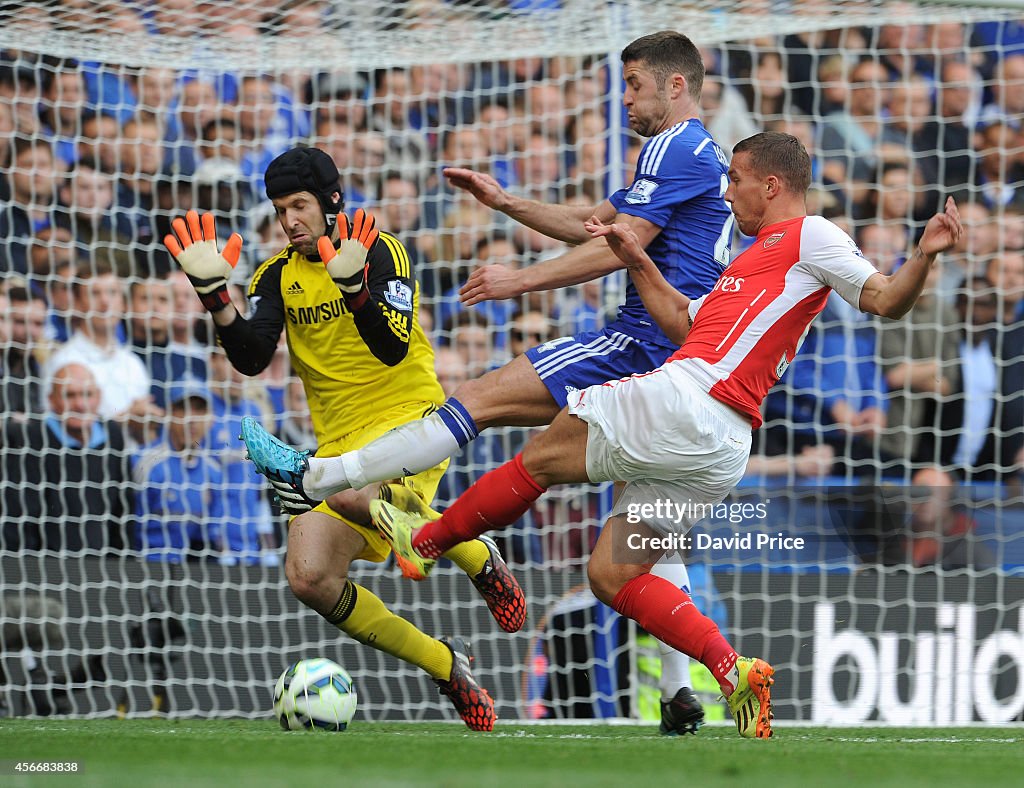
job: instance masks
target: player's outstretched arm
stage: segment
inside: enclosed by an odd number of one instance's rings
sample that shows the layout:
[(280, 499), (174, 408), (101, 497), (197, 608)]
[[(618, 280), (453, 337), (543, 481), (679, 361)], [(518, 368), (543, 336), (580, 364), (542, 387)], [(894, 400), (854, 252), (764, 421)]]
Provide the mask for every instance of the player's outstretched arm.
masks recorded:
[(690, 325), (689, 310), (691, 299), (679, 292), (669, 284), (645, 250), (641, 240), (630, 226), (623, 223), (605, 224), (595, 215), (585, 225), (589, 233), (596, 239), (604, 238), (613, 253), (625, 266), (645, 306), (657, 324), (671, 340), (680, 344), (685, 340)]
[[(600, 278), (623, 267), (622, 263), (609, 249), (605, 239), (592, 237), (588, 232), (588, 241), (555, 258), (517, 270), (498, 265), (483, 266), (475, 270), (460, 291), (462, 304), (471, 305), (485, 301), (513, 298), (525, 293), (557, 289)], [(614, 217), (618, 222), (630, 226), (639, 238), (642, 245), (647, 246), (660, 232), (660, 228), (643, 218), (621, 214)], [(608, 221), (595, 214), (599, 221)]]
[(211, 313), (221, 344), (234, 368), (246, 375), (253, 376), (263, 371), (273, 358), (284, 323), (284, 313), (279, 291), (269, 283), (272, 275), (262, 276), (257, 294), (261, 300), (259, 315), (249, 321), (242, 317), (231, 301), (227, 288), (229, 279), (240, 257), (242, 238), (237, 232), (228, 239), (222, 252), (218, 251), (214, 216), (210, 213), (200, 214), (193, 210), (186, 213), (185, 218), (176, 218), (172, 223), (174, 234), (165, 235), (164, 244), (184, 270), (205, 308)]
[(865, 284), (861, 293), (860, 306), (862, 311), (893, 319), (901, 318), (912, 308), (919, 298), (929, 271), (934, 264), (938, 254), (954, 246), (963, 235), (964, 230), (956, 204), (952, 197), (948, 197), (943, 210), (930, 219), (916, 248), (906, 263), (891, 276), (886, 276), (880, 273), (872, 275)]
[(361, 339), (373, 355), (386, 366), (396, 366), (408, 355), (413, 319), (415, 283), (406, 252), (397, 239), (378, 243), (379, 234), (373, 214), (358, 208), (350, 224), (343, 212), (336, 215), (339, 238), (337, 249), (327, 236), (318, 238), (317, 248), (327, 270), (339, 288), (352, 315)]
[(452, 186), (468, 192), (484, 205), (507, 215), (514, 220), (547, 236), (574, 245), (587, 241), (589, 237), (583, 226), (583, 221), (596, 212), (608, 219), (614, 216), (614, 208), (606, 201), (596, 208), (563, 205), (555, 203), (545, 203), (516, 196), (509, 193), (490, 175), (469, 169), (450, 167), (443, 170), (444, 175)]

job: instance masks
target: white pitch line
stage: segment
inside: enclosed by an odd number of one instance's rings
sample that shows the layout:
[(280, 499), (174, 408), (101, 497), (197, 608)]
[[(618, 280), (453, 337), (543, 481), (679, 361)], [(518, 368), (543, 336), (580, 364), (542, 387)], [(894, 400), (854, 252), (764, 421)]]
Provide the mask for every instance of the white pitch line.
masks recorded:
[(1014, 744), (1024, 743), (1024, 738), (982, 738), (944, 737), (886, 738), (868, 737), (864, 738), (832, 736), (809, 736), (805, 734), (796, 735), (784, 734), (776, 727), (776, 732), (781, 740), (812, 741), (835, 741), (847, 743), (975, 743)]

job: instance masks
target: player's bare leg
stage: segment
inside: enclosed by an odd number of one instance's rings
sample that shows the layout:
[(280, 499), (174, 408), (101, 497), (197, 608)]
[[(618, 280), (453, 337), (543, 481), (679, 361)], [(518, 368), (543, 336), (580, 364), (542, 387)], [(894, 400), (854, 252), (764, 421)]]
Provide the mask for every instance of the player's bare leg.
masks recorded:
[[(689, 656), (657, 640), (661, 666), (659, 685), (661, 696), (659, 702), (660, 712), (659, 733), (668, 736), (695, 734), (704, 722), (704, 709), (691, 687)], [(651, 573), (690, 593), (689, 575), (684, 558), (680, 553), (665, 554), (651, 569)], [(614, 498), (617, 502), (625, 485), (617, 481), (614, 486)]]
[[(659, 686), (661, 691), (659, 733), (669, 736), (695, 734), (703, 723), (705, 714), (702, 705), (691, 688), (690, 659), (687, 655), (657, 640), (661, 664)], [(690, 593), (689, 575), (683, 556), (676, 553), (663, 555), (652, 567), (651, 573)], [(622, 482), (614, 482), (614, 501), (618, 500), (625, 486)]]
[(750, 738), (769, 738), (772, 734), (772, 712), (770, 691), (774, 669), (762, 660), (739, 656), (721, 634), (713, 621), (699, 612), (687, 593), (650, 572), (658, 555), (632, 550), (626, 538), (631, 534), (639, 536), (633, 543), (642, 543), (643, 538), (657, 538), (659, 534), (643, 524), (629, 524), (623, 515), (608, 521), (601, 533), (588, 565), (588, 577), (595, 596), (623, 615), (633, 619), (657, 639), (703, 663), (718, 680), (741, 735)]
[[(426, 635), (409, 622), (391, 612), (374, 593), (348, 579), (349, 565), (367, 546), (366, 539), (355, 529), (327, 513), (310, 511), (293, 519), (289, 527), (287, 555), (285, 569), (290, 588), (297, 598), (355, 640), (397, 657), (426, 671), (452, 700), (466, 724), (476, 730), (491, 730), (494, 722), (493, 703), (486, 691), (479, 687), (469, 670), (467, 647), (460, 640), (447, 638), (440, 640)], [(461, 693), (451, 693), (451, 686), (459, 686)]]
[(479, 430), (497, 426), (540, 426), (550, 424), (561, 409), (529, 360), (525, 355), (520, 355), (505, 365), (478, 378), (467, 381), (456, 390), (453, 397), (463, 404), (472, 416)]

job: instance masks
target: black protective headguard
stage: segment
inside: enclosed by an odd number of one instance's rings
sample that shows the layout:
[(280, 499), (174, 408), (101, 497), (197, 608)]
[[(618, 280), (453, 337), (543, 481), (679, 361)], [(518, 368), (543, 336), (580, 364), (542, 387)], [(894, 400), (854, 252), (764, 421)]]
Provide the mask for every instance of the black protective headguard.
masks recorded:
[[(301, 191), (309, 192), (315, 195), (323, 208), (328, 228), (333, 227), (338, 213), (342, 210), (344, 198), (337, 167), (329, 155), (320, 149), (309, 147), (295, 147), (278, 156), (268, 165), (264, 178), (267, 196), (271, 199), (282, 197)], [(336, 191), (341, 197), (336, 201), (331, 197)]]

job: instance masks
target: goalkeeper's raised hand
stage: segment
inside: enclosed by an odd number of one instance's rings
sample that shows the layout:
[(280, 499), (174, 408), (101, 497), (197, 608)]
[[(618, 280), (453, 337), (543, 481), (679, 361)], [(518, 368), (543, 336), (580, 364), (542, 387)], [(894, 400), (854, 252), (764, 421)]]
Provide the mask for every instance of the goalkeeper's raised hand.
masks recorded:
[(366, 286), (366, 257), (379, 235), (373, 215), (359, 208), (354, 215), (351, 229), (344, 213), (338, 213), (337, 220), (340, 243), (336, 251), (330, 239), (324, 236), (319, 238), (317, 246), (319, 254), (329, 273), (347, 299), (358, 297)]
[(218, 251), (214, 216), (210, 213), (201, 214), (191, 209), (183, 219), (179, 217), (172, 222), (173, 234), (165, 235), (164, 244), (185, 272), (204, 306), (210, 313), (216, 313), (232, 303), (227, 289), (228, 280), (238, 262), (242, 245), (242, 237), (236, 233), (231, 235), (222, 252)]

